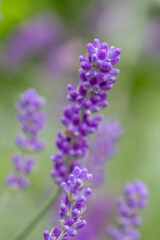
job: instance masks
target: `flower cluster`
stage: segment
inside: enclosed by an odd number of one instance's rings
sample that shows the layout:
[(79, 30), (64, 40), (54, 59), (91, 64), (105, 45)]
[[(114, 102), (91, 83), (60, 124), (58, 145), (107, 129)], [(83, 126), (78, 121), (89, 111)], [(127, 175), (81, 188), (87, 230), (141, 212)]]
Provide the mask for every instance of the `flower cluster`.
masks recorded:
[(106, 100), (108, 96), (107, 91), (111, 89), (113, 84), (116, 80), (115, 75), (119, 73), (119, 70), (113, 68), (114, 65), (117, 64), (120, 58), (119, 56), (121, 51), (112, 47), (108, 47), (107, 43), (100, 44), (99, 40), (95, 39), (93, 43), (87, 45), (88, 58), (80, 56), (81, 67), (79, 71), (80, 73), (80, 80), (79, 84), (77, 88), (70, 84), (68, 86), (68, 100), (72, 102), (72, 105), (65, 107), (61, 121), (66, 128), (64, 133), (59, 132), (57, 136), (56, 146), (60, 150), (51, 157), (54, 163), (54, 168), (51, 173), (51, 175), (57, 183), (61, 183), (61, 182), (66, 180), (70, 172), (70, 168), (68, 165), (72, 164), (73, 160), (81, 158), (85, 156), (87, 152), (89, 147), (88, 140), (88, 135), (94, 133), (97, 129), (101, 120), (103, 119), (103, 116), (99, 114), (100, 115), (89, 116), (93, 113), (99, 112), (101, 108), (105, 108), (108, 104)]
[(45, 114), (41, 110), (45, 102), (43, 98), (38, 95), (34, 89), (29, 89), (21, 95), (21, 99), (19, 103), (16, 104), (16, 107), (19, 112), (17, 118), (21, 126), (21, 128), (25, 135), (18, 135), (16, 139), (16, 143), (21, 150), (23, 154), (16, 154), (12, 157), (12, 161), (15, 172), (15, 174), (11, 174), (7, 175), (6, 182), (9, 188), (13, 190), (24, 189), (28, 186), (28, 182), (25, 176), (32, 172), (34, 165), (34, 159), (31, 155), (32, 153), (40, 151), (44, 148), (44, 142), (38, 139), (38, 134), (44, 126), (45, 122)]
[(101, 44), (99, 40), (95, 39), (92, 45), (90, 42), (87, 46), (87, 58), (83, 56), (80, 56), (81, 67), (79, 71), (79, 75), (81, 80), (82, 80), (84, 86), (88, 88), (92, 87), (94, 91), (99, 92), (105, 90), (109, 90), (111, 89), (113, 84), (116, 80), (115, 74), (116, 76), (119, 72), (118, 68), (117, 70), (112, 67), (117, 64), (120, 60), (120, 57), (121, 51), (118, 47), (116, 50), (114, 46), (108, 47), (108, 44), (104, 42), (104, 43)]
[(107, 228), (109, 229), (107, 231), (109, 237), (114, 240), (126, 239), (131, 240), (138, 240), (140, 237), (140, 233), (135, 229), (140, 226), (142, 222), (142, 220), (138, 213), (139, 210), (144, 209), (147, 203), (148, 191), (147, 187), (141, 182), (140, 181), (136, 181), (134, 182), (126, 185), (124, 189), (124, 198), (119, 198), (117, 205), (118, 205), (118, 212), (119, 228), (117, 229), (111, 226)]
[(110, 120), (105, 121), (100, 127), (92, 142), (91, 146), (91, 150), (87, 161), (87, 166), (90, 171), (94, 176), (94, 183), (97, 187), (98, 186), (102, 184), (104, 180), (104, 175), (105, 165), (109, 160), (109, 159), (113, 158), (117, 150), (117, 143), (122, 133), (122, 130), (120, 125), (118, 121), (113, 119), (108, 119)]
[(81, 220), (82, 215), (86, 209), (86, 205), (87, 199), (86, 199), (91, 193), (91, 189), (89, 188), (85, 188), (86, 184), (87, 184), (91, 181), (92, 177), (92, 175), (88, 173), (88, 169), (80, 169), (79, 167), (75, 167), (72, 174), (71, 173), (67, 182), (63, 182), (61, 185), (62, 190), (65, 194), (66, 195), (64, 201), (62, 201), (59, 214), (61, 229), (57, 227), (50, 232), (48, 231), (44, 231), (44, 240), (64, 239), (68, 240), (68, 237), (76, 236), (77, 234), (77, 230), (80, 229), (86, 225), (86, 221), (85, 220)]

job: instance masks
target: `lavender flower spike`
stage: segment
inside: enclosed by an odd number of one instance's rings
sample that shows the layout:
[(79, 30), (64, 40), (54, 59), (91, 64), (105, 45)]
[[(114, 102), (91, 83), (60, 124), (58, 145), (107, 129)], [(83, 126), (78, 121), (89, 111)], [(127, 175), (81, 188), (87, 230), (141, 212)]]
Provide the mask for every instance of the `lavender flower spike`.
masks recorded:
[(17, 116), (17, 120), (19, 121), (22, 130), (26, 136), (18, 135), (16, 139), (16, 144), (17, 142), (18, 147), (24, 151), (31, 153), (41, 151), (44, 147), (44, 142), (38, 140), (38, 136), (39, 132), (43, 129), (45, 122), (45, 114), (40, 109), (44, 106), (45, 102), (44, 98), (40, 97), (36, 92), (34, 89), (30, 89), (21, 95), (21, 101), (15, 105), (18, 111), (19, 109), (19, 113)]
[(15, 172), (16, 173), (7, 175), (6, 179), (6, 183), (9, 188), (10, 189), (15, 191), (20, 190), (24, 190), (28, 185), (28, 180), (24, 177), (29, 174), (33, 171), (33, 169), (35, 160), (31, 154), (39, 151), (44, 148), (44, 142), (38, 140), (38, 134), (44, 126), (45, 122), (45, 114), (41, 110), (45, 102), (43, 98), (38, 95), (34, 89), (29, 89), (21, 95), (21, 99), (19, 103), (16, 104), (16, 107), (19, 112), (17, 118), (21, 126), (21, 128), (24, 134), (22, 135), (18, 135), (16, 139), (16, 143), (21, 150), (23, 154), (14, 154), (12, 158), (12, 162)]
[(51, 232), (47, 231), (44, 231), (44, 240), (54, 240), (59, 239), (57, 240), (64, 239), (66, 240), (70, 238), (68, 237), (72, 237), (77, 235), (77, 230), (80, 229), (86, 225), (86, 221), (81, 219), (82, 215), (86, 209), (86, 207), (87, 197), (91, 194), (91, 190), (92, 189), (84, 187), (92, 180), (92, 175), (88, 173), (88, 169), (80, 169), (79, 167), (75, 167), (72, 175), (71, 173), (67, 182), (63, 182), (61, 185), (62, 190), (65, 194), (66, 195), (64, 201), (62, 201), (59, 214), (60, 225), (61, 227), (57, 227), (53, 229), (52, 230)]
[(111, 226), (108, 227), (107, 232), (109, 237), (113, 240), (119, 240), (123, 239), (134, 240), (139, 240), (140, 238), (140, 234), (136, 229), (142, 224), (142, 220), (140, 216), (138, 215), (138, 211), (144, 209), (147, 203), (148, 194), (148, 190), (146, 186), (141, 182), (139, 181), (135, 181), (135, 182), (127, 184), (126, 185), (124, 189), (124, 197), (118, 199), (117, 205), (118, 207), (118, 219), (119, 225), (118, 229), (115, 228)]
[(70, 84), (68, 86), (68, 94), (67, 98), (73, 104), (65, 107), (61, 121), (66, 128), (63, 133), (59, 132), (57, 135), (56, 145), (59, 151), (51, 157), (54, 164), (54, 167), (50, 175), (56, 180), (54, 181), (59, 184), (67, 179), (69, 174), (71, 173), (76, 163), (75, 160), (80, 158), (85, 157), (89, 147), (88, 138), (89, 134), (93, 133), (98, 129), (100, 121), (103, 119), (103, 115), (96, 115), (91, 118), (90, 114), (98, 112), (102, 109), (108, 106), (107, 99), (108, 95), (107, 91), (111, 89), (116, 80), (115, 75), (119, 73), (120, 70), (114, 69), (114, 65), (116, 65), (120, 58), (119, 56), (121, 52), (120, 49), (116, 49), (113, 47), (108, 47), (107, 43), (100, 43), (98, 39), (95, 39), (93, 44), (87, 44), (87, 58), (80, 56), (80, 61), (81, 67), (79, 71), (80, 80), (77, 88)]

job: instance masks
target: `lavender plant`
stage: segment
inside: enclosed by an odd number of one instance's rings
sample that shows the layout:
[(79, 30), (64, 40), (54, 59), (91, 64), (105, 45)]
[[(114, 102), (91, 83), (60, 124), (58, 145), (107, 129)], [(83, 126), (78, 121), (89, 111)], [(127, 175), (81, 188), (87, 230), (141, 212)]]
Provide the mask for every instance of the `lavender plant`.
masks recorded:
[(125, 239), (134, 240), (138, 240), (140, 239), (140, 235), (138, 231), (136, 229), (142, 224), (142, 220), (140, 216), (139, 215), (139, 210), (140, 210), (144, 209), (147, 203), (148, 194), (148, 190), (146, 186), (141, 182), (139, 181), (134, 181), (136, 182), (126, 184), (124, 188), (124, 197), (119, 198), (117, 203), (118, 211), (118, 224), (119, 224), (118, 228), (114, 228), (113, 226), (109, 226), (107, 232), (108, 232), (108, 236), (113, 240)]
[(37, 92), (33, 89), (29, 89), (21, 95), (21, 99), (19, 103), (16, 104), (16, 107), (19, 112), (17, 115), (17, 120), (19, 121), (22, 130), (24, 134), (17, 135), (16, 139), (16, 143), (20, 150), (21, 150), (21, 154), (17, 153), (12, 156), (12, 162), (15, 172), (14, 174), (8, 174), (6, 178), (6, 183), (9, 189), (13, 191), (23, 190), (27, 188), (29, 183), (25, 177), (33, 171), (35, 160), (32, 154), (36, 152), (40, 151), (44, 149), (44, 142), (38, 139), (39, 132), (43, 129), (45, 122), (45, 114), (41, 110), (45, 103), (45, 100), (37, 94)]
[[(52, 229), (51, 231), (45, 230), (43, 235), (45, 240), (66, 240), (77, 235), (77, 230), (82, 228), (86, 225), (86, 221), (81, 218), (86, 209), (87, 198), (91, 193), (91, 189), (85, 186), (91, 181), (92, 177), (86, 168), (81, 169), (81, 163), (80, 159), (86, 157), (89, 147), (89, 135), (94, 133), (99, 127), (100, 123), (104, 115), (97, 114), (100, 110), (108, 106), (107, 97), (108, 99), (108, 92), (116, 81), (116, 76), (120, 71), (113, 67), (119, 62), (121, 50), (112, 46), (108, 47), (107, 43), (101, 43), (98, 39), (94, 39), (93, 44), (89, 43), (87, 46), (87, 57), (80, 56), (79, 82), (77, 88), (70, 84), (67, 86), (68, 94), (67, 99), (72, 103), (64, 108), (63, 114), (61, 121), (65, 128), (63, 132), (58, 132), (56, 143), (58, 150), (51, 158), (53, 162), (53, 168), (50, 175), (58, 186), (40, 209), (37, 215), (30, 221), (29, 225), (13, 238), (15, 240), (24, 240), (35, 226), (54, 203), (62, 190), (65, 194), (65, 198), (61, 203), (59, 215), (60, 225)], [(120, 199), (118, 204), (119, 214), (119, 228), (108, 227), (108, 233), (109, 237), (114, 240), (120, 240), (126, 238), (132, 240), (138, 240), (139, 236), (135, 229), (142, 223), (136, 211), (145, 207), (148, 193), (144, 184), (140, 182), (136, 182), (126, 186), (124, 191), (125, 199)], [(43, 149), (43, 144), (37, 138), (38, 133), (44, 125), (44, 115), (39, 111), (44, 104), (44, 100), (38, 96), (34, 90), (29, 90), (21, 96), (21, 102), (17, 104), (17, 108), (20, 112), (18, 119), (27, 138), (18, 136), (16, 143), (28, 157), (28, 153), (32, 153)], [(95, 147), (99, 144), (107, 157), (112, 157), (115, 151), (115, 144), (121, 133), (120, 126), (116, 123), (109, 125), (107, 131), (110, 142), (105, 142), (106, 149), (102, 147), (99, 140)], [(22, 165), (22, 157), (16, 154), (13, 158), (14, 168), (20, 177), (31, 172), (32, 168), (32, 162), (23, 157), (24, 161)], [(7, 177), (7, 183), (9, 187), (15, 187), (15, 181)], [(16, 179), (16, 187), (23, 189)], [(100, 160), (98, 155), (94, 154), (95, 160)]]

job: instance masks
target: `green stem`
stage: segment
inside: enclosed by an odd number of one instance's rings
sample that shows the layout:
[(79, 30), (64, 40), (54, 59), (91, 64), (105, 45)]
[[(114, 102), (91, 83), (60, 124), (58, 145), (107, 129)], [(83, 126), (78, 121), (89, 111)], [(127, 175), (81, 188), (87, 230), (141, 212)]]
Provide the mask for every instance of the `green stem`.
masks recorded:
[(14, 237), (13, 236), (12, 240), (24, 240), (31, 232), (40, 221), (50, 208), (57, 199), (60, 194), (61, 190), (60, 186), (58, 186), (55, 190), (40, 209), (38, 213), (35, 216), (23, 230)]
[(3, 211), (7, 204), (10, 200), (13, 195), (11, 191), (10, 193), (7, 189), (3, 194), (0, 200), (0, 215), (2, 211)]

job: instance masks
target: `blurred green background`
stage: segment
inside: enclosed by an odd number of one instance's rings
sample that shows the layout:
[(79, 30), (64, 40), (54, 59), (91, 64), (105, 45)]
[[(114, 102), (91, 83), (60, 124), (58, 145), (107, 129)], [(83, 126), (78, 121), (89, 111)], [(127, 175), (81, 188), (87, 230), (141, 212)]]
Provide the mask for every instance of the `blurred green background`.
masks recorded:
[[(17, 151), (14, 141), (15, 135), (21, 131), (15, 117), (16, 113), (14, 105), (19, 99), (19, 95), (28, 88), (35, 87), (38, 93), (46, 98), (47, 125), (40, 137), (46, 141), (47, 147), (42, 153), (37, 154), (37, 164), (35, 172), (30, 177), (31, 185), (29, 189), (13, 197), (5, 209), (0, 215), (0, 240), (8, 240), (17, 231), (24, 227), (31, 218), (54, 187), (49, 175), (51, 167), (50, 157), (55, 151), (54, 143), (57, 129), (63, 129), (59, 121), (63, 107), (66, 103), (66, 84), (70, 82), (78, 84), (78, 56), (85, 53), (85, 45), (96, 37), (103, 41), (107, 41), (109, 45), (113, 45), (122, 49), (121, 60), (118, 66), (120, 73), (118, 80), (110, 94), (109, 100), (110, 106), (103, 111), (106, 118), (113, 117), (118, 119), (123, 128), (123, 135), (119, 143), (119, 153), (110, 163), (106, 170), (107, 178), (105, 190), (115, 192), (117, 196), (121, 193), (124, 184), (135, 179), (140, 179), (146, 183), (150, 193), (148, 207), (143, 215), (144, 223), (141, 228), (142, 240), (158, 240), (160, 235), (159, 219), (160, 215), (160, 126), (160, 0), (119, 0), (115, 1), (101, 0), (13, 0), (3, 0), (0, 9), (1, 14), (0, 31), (1, 44), (0, 49), (0, 154), (0, 196), (5, 189), (4, 179), (7, 173), (12, 170), (10, 159), (12, 154)], [(32, 26), (32, 21), (42, 16), (51, 17), (60, 30), (54, 34), (59, 37), (51, 46), (53, 54), (48, 58), (51, 49), (46, 49), (35, 54), (29, 55), (13, 67), (14, 56), (9, 59), (13, 63), (9, 63), (4, 60), (8, 47), (12, 43), (13, 36), (28, 25)], [(50, 212), (46, 218), (41, 222), (27, 239), (29, 240), (42, 239), (42, 231), (49, 226), (49, 221), (54, 213)], [(17, 54), (20, 50), (16, 48)]]

